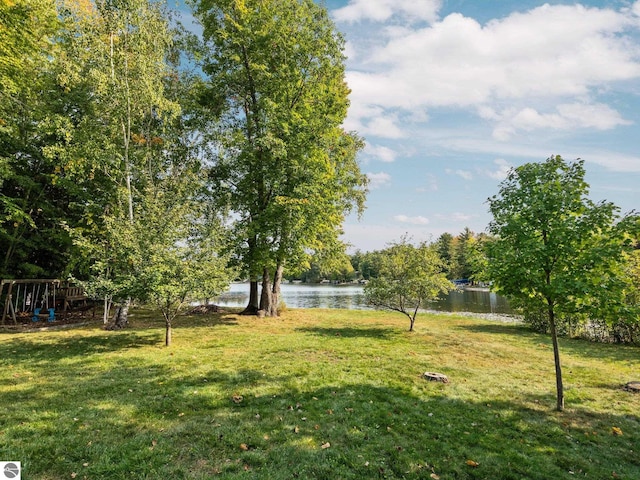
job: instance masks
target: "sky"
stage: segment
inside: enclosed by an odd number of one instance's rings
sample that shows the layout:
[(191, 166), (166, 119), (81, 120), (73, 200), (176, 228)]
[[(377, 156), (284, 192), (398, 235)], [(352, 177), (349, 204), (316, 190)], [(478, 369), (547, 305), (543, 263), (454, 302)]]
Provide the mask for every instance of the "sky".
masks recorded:
[(567, 160), (584, 159), (591, 200), (613, 202), (625, 213), (640, 208), (640, 0), (565, 1), (495, 0), (325, 0), (326, 7), (346, 42), (346, 79), (351, 91), (349, 113), (343, 126), (365, 138), (366, 146), (358, 158), (370, 182), (366, 211), (361, 217), (349, 216), (345, 224), (343, 239), (351, 245), (349, 250), (378, 251), (406, 234), (416, 242), (434, 241), (445, 231), (456, 236), (467, 227), (477, 233), (484, 232), (491, 219), (486, 199), (496, 194), (509, 169), (530, 162), (541, 162), (555, 154)]

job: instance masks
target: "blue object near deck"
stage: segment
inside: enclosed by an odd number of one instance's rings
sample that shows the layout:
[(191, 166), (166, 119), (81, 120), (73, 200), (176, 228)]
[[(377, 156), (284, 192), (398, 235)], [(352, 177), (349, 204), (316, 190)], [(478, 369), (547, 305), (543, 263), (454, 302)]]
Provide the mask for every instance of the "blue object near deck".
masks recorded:
[(46, 313), (40, 313), (42, 309), (40, 308), (36, 308), (35, 307), (33, 316), (31, 321), (35, 322), (39, 321), (40, 317), (46, 317), (48, 322), (51, 322), (55, 321), (55, 309), (53, 308), (49, 308), (48, 311), (48, 317)]

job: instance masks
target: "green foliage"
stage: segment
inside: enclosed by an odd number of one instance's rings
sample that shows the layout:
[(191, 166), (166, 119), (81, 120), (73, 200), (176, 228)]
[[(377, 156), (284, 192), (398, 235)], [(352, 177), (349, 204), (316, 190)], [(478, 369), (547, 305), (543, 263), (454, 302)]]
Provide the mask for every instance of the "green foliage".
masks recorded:
[(367, 280), (378, 277), (381, 261), (381, 254), (379, 251), (369, 252), (362, 252), (358, 250), (351, 257), (351, 262), (354, 268), (359, 274), (360, 278)]
[(594, 203), (587, 198), (588, 186), (584, 181), (583, 160), (568, 164), (559, 157), (551, 157), (545, 163), (527, 164), (514, 170), (501, 186), (500, 193), (489, 200), (494, 219), (488, 228), (497, 238), (488, 245), (490, 275), (500, 292), (540, 309), (553, 308), (556, 313), (586, 313), (598, 317), (621, 308), (621, 295), (624, 286), (623, 255), (630, 247), (629, 239), (625, 235), (631, 217), (621, 220), (616, 206), (608, 202)]
[(448, 280), (442, 270), (443, 265), (436, 249), (432, 246), (423, 243), (417, 246), (412, 245), (405, 236), (400, 242), (393, 244), (381, 252), (379, 276), (365, 284), (364, 293), (367, 302), (377, 308), (386, 309), (402, 313), (410, 319), (410, 326), (409, 331), (413, 331), (415, 320), (418, 310), (437, 298), (440, 294), (447, 293), (456, 287)]
[(563, 408), (562, 378), (556, 336), (557, 322), (566, 319), (586, 318), (609, 319), (624, 314), (626, 308), (623, 297), (625, 282), (623, 272), (623, 254), (631, 247), (626, 233), (634, 217), (619, 218), (617, 206), (608, 202), (594, 203), (587, 197), (588, 186), (584, 180), (584, 161), (566, 163), (560, 156), (554, 156), (541, 163), (526, 164), (513, 170), (501, 185), (499, 194), (489, 199), (490, 210), (494, 217), (488, 229), (496, 238), (488, 244), (488, 273), (499, 292), (516, 300), (527, 312), (545, 311), (553, 340), (558, 384), (558, 410)]
[(340, 227), (346, 214), (355, 207), (360, 211), (364, 203), (366, 179), (359, 169), (355, 156), (364, 144), (357, 135), (344, 131), (341, 125), (346, 115), (348, 89), (344, 79), (343, 41), (328, 16), (326, 9), (312, 1), (269, 0), (240, 2), (221, 0), (196, 2), (195, 11), (204, 26), (205, 43), (202, 66), (210, 82), (201, 97), (208, 109), (203, 112), (220, 118), (221, 122), (212, 139), (217, 145), (211, 173), (212, 187), (220, 202), (234, 212), (235, 255), (249, 279), (256, 279), (269, 269), (276, 269), (275, 284), (283, 266), (295, 269), (309, 264), (313, 252), (328, 258), (344, 247), (339, 239)]
[(74, 205), (78, 200), (77, 190), (59, 181), (61, 175), (60, 167), (49, 152), (53, 147), (66, 139), (67, 125), (62, 99), (64, 94), (58, 87), (56, 76), (56, 62), (60, 49), (53, 40), (60, 28), (54, 3), (37, 0), (0, 1), (0, 252), (0, 276), (19, 277), (48, 277), (57, 275), (66, 268), (70, 239), (60, 224), (60, 218), (74, 219), (78, 213)]

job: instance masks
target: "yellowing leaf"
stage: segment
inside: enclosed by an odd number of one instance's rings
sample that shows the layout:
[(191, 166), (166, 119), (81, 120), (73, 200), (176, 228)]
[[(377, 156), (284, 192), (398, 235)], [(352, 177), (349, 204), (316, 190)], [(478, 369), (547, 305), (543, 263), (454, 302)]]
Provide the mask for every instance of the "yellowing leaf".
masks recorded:
[(244, 451), (248, 451), (249, 449), (248, 445), (244, 443), (240, 444), (240, 449)]
[(474, 467), (474, 468), (479, 466), (479, 463), (474, 461), (470, 459), (466, 461), (466, 464), (469, 466)]
[(618, 436), (624, 435), (623, 434), (622, 430), (618, 427), (614, 427), (616, 426), (612, 427), (612, 434)]

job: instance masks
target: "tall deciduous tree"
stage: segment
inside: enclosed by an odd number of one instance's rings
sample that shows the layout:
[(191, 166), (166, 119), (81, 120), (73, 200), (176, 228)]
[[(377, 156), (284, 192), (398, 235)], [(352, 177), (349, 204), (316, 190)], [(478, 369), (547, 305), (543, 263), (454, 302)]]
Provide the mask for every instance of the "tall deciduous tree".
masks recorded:
[(512, 170), (501, 185), (499, 193), (488, 200), (493, 219), (488, 230), (497, 237), (488, 246), (488, 272), (499, 292), (517, 300), (528, 308), (546, 311), (553, 344), (557, 393), (557, 410), (564, 409), (564, 392), (556, 323), (561, 315), (581, 312), (598, 316), (609, 308), (617, 310), (622, 303), (624, 288), (622, 261), (624, 251), (630, 247), (623, 232), (630, 224), (631, 217), (620, 219), (618, 207), (609, 202), (595, 203), (588, 198), (588, 185), (584, 179), (585, 173), (583, 160), (567, 163), (559, 156), (554, 156), (541, 163), (529, 163)]
[(394, 244), (380, 252), (380, 260), (379, 277), (370, 280), (365, 286), (364, 293), (367, 302), (377, 308), (400, 312), (408, 317), (410, 321), (409, 331), (413, 331), (415, 320), (419, 309), (437, 298), (440, 294), (447, 293), (456, 287), (445, 277), (444, 266), (435, 246), (424, 243), (417, 246), (412, 245), (407, 238), (402, 238), (400, 242)]
[(58, 86), (55, 65), (61, 48), (55, 41), (60, 25), (57, 17), (56, 4), (45, 0), (2, 0), (0, 4), (0, 253), (0, 276), (38, 277), (56, 275), (65, 268), (69, 238), (59, 224), (60, 217), (71, 216), (71, 205), (77, 201), (73, 188), (58, 181), (59, 168), (51, 151), (54, 146), (64, 140), (66, 119), (61, 100), (64, 93)]
[(90, 92), (92, 111), (79, 126), (75, 135), (79, 140), (70, 162), (84, 157), (83, 167), (74, 171), (77, 178), (86, 175), (95, 180), (95, 194), (85, 205), (85, 221), (75, 232), (77, 241), (90, 256), (91, 270), (105, 294), (105, 306), (113, 298), (120, 302), (113, 326), (119, 328), (126, 325), (129, 295), (135, 286), (133, 249), (126, 248), (134, 239), (130, 236), (146, 222), (144, 217), (136, 218), (136, 212), (145, 212), (137, 207), (144, 202), (144, 194), (163, 178), (170, 178), (182, 159), (170, 158), (177, 147), (172, 129), (180, 109), (177, 100), (168, 96), (165, 87), (174, 73), (168, 62), (173, 38), (167, 18), (160, 5), (146, 0), (130, 0), (120, 1), (98, 0), (88, 11), (70, 3), (65, 10), (70, 48), (82, 60), (77, 67), (78, 84)]
[[(250, 298), (246, 313), (254, 313), (260, 308), (268, 315), (277, 315), (279, 288), (285, 266), (297, 266), (306, 262), (311, 253), (329, 251), (344, 248), (339, 240), (340, 226), (346, 214), (354, 207), (363, 209), (367, 179), (359, 170), (355, 155), (364, 144), (355, 134), (345, 132), (341, 126), (347, 111), (349, 91), (344, 80), (343, 40), (328, 17), (327, 10), (311, 0), (202, 0), (195, 5), (196, 13), (203, 23), (206, 46), (203, 69), (209, 76), (209, 90), (203, 97), (207, 103), (222, 106), (212, 110), (217, 114), (222, 112), (220, 127), (215, 133), (218, 147), (211, 176), (213, 188), (235, 214), (236, 254), (251, 282)], [(258, 278), (262, 278), (262, 294), (258, 300)]]

